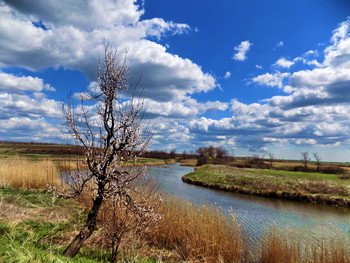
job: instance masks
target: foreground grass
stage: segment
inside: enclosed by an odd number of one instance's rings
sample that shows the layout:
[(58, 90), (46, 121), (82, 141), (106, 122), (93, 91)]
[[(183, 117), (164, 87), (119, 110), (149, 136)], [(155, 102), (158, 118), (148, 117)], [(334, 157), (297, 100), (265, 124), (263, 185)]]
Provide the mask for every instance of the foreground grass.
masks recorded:
[[(220, 210), (207, 206), (197, 206), (191, 203), (167, 197), (157, 209), (163, 216), (161, 221), (156, 226), (152, 226), (144, 235), (140, 236), (134, 233), (123, 241), (120, 262), (151, 263), (169, 262), (176, 263), (185, 262), (228, 263), (237, 262), (244, 263), (350, 263), (349, 240), (340, 234), (336, 234), (313, 240), (305, 244), (300, 242), (300, 233), (289, 230), (273, 228), (266, 232), (262, 240), (260, 248), (250, 247), (249, 238), (243, 235), (241, 226), (236, 222), (234, 215), (227, 217), (222, 214)], [(104, 248), (99, 246), (101, 229), (95, 233), (75, 258), (69, 259), (61, 256), (64, 249), (85, 217), (84, 211), (72, 200), (57, 199), (51, 194), (39, 190), (32, 191), (0, 187), (0, 262), (74, 262), (85, 263), (108, 262), (108, 251)], [(132, 247), (131, 253), (125, 248)]]
[[(108, 262), (108, 251), (101, 249), (92, 245), (83, 247), (81, 251), (77, 257), (70, 259), (66, 258), (61, 255), (69, 241), (77, 226), (81, 225), (86, 216), (84, 212), (73, 200), (59, 199), (44, 191), (34, 190), (22, 190), (4, 187), (0, 187), (0, 262), (74, 262), (85, 263)], [(149, 263), (156, 261), (152, 258), (148, 259), (137, 255), (136, 256), (123, 258), (121, 262), (132, 262)]]
[(285, 171), (248, 169), (242, 169), (221, 165), (206, 165), (197, 168), (194, 172), (183, 177), (184, 181), (218, 189), (269, 197), (299, 200), (346, 206), (350, 206), (350, 179), (339, 179), (338, 175), (315, 173), (289, 172)]
[(68, 260), (60, 255), (63, 250), (61, 243), (65, 238), (61, 237), (60, 240), (55, 240), (58, 235), (68, 231), (72, 231), (72, 224), (81, 220), (80, 211), (74, 203), (70, 201), (54, 198), (53, 195), (41, 191), (23, 190), (2, 187), (0, 190), (0, 256), (0, 262), (102, 262), (91, 256), (83, 256), (79, 258)]

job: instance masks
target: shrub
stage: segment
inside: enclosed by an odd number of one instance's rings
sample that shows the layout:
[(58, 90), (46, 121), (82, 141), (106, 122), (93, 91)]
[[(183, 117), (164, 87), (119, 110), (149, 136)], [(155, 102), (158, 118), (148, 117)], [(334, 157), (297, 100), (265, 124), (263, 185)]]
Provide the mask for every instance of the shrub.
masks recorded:
[(346, 172), (347, 171), (343, 168), (338, 166), (323, 166), (321, 167), (320, 168), (320, 172), (328, 174), (345, 174)]

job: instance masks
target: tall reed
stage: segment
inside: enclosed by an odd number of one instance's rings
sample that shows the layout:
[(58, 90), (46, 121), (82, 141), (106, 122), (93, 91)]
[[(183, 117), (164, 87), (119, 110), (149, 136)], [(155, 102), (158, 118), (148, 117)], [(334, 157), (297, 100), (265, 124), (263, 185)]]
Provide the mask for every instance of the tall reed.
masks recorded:
[(240, 227), (233, 214), (229, 217), (222, 214), (220, 209), (215, 209), (208, 205), (198, 206), (187, 201), (166, 197), (159, 209), (159, 213), (163, 216), (161, 221), (149, 232), (148, 237), (151, 243), (161, 248), (166, 248), (174, 250), (178, 253), (183, 260), (189, 260), (192, 262), (244, 262), (244, 251), (243, 238)]
[(46, 189), (48, 185), (59, 186), (61, 183), (59, 172), (55, 165), (52, 161), (48, 160), (42, 160), (38, 161), (25, 159), (0, 159), (0, 185), (23, 189)]
[(258, 262), (265, 263), (323, 263), (350, 263), (350, 258), (349, 241), (345, 236), (341, 235), (335, 230), (327, 234), (327, 236), (322, 236), (317, 239), (311, 240), (309, 236), (310, 241), (306, 242), (301, 240), (302, 233), (287, 231), (282, 228), (271, 227), (271, 228), (264, 236), (262, 240), (262, 246), (260, 258)]

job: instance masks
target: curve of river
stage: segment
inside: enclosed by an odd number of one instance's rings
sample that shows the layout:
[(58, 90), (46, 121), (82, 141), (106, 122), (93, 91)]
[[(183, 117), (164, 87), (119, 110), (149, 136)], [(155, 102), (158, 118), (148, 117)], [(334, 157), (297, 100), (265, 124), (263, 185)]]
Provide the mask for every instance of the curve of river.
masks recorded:
[(328, 206), (319, 204), (302, 203), (300, 202), (260, 197), (245, 195), (214, 190), (198, 186), (190, 185), (182, 182), (181, 177), (186, 174), (192, 172), (194, 168), (176, 164), (163, 167), (154, 166), (150, 168), (149, 176), (159, 184), (160, 190), (177, 196), (200, 205), (203, 204), (210, 204), (216, 207), (221, 207), (224, 213), (229, 213), (231, 207), (237, 218), (242, 224), (253, 240), (259, 239), (265, 229), (267, 229), (272, 225), (287, 227), (293, 231), (297, 230), (301, 233), (306, 233), (317, 238), (321, 234), (326, 235), (328, 231), (335, 231), (339, 230), (346, 236), (350, 237), (350, 208)]

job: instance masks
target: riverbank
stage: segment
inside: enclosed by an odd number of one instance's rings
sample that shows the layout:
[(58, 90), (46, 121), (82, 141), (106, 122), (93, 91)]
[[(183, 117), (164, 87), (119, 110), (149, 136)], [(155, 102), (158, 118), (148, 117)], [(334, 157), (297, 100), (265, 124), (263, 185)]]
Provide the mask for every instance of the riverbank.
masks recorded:
[(183, 182), (219, 190), (259, 196), (264, 197), (284, 199), (339, 206), (350, 207), (350, 196), (349, 191), (350, 183), (350, 179), (342, 179), (337, 175), (329, 174), (311, 173), (293, 172), (237, 168), (223, 165), (205, 165), (198, 168), (193, 172), (182, 177)]
[[(201, 262), (205, 263), (220, 262), (275, 263), (280, 262), (293, 263), (297, 262), (316, 263), (350, 263), (349, 241), (346, 237), (336, 233), (331, 236), (325, 236), (320, 243), (316, 240), (307, 244), (305, 248), (299, 241), (300, 233), (273, 227), (265, 233), (259, 251), (250, 246), (249, 237), (242, 235), (242, 226), (238, 224), (233, 214), (229, 217), (223, 215), (219, 209), (214, 209), (209, 206), (199, 206), (171, 197), (166, 197), (161, 205), (155, 210), (162, 215), (162, 220), (142, 236), (135, 232), (123, 239), (120, 256), (121, 262), (149, 263), (162, 262), (167, 263)], [(103, 227), (99, 226), (99, 230), (95, 233), (75, 258), (65, 258), (61, 254), (84, 220), (86, 211), (73, 200), (57, 199), (54, 195), (42, 190), (22, 190), (4, 187), (0, 187), (0, 262), (67, 262), (86, 263), (109, 262), (108, 248), (104, 245)]]

